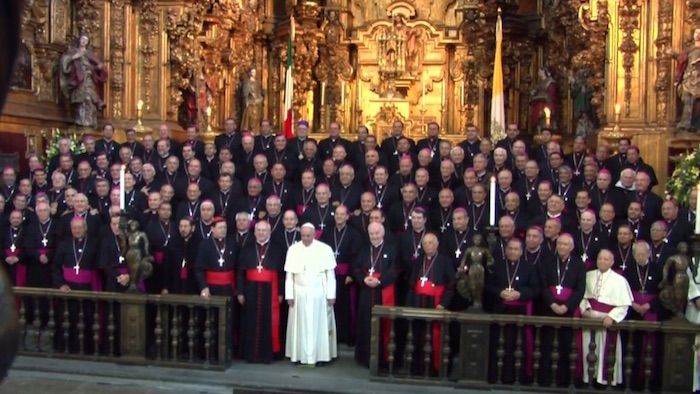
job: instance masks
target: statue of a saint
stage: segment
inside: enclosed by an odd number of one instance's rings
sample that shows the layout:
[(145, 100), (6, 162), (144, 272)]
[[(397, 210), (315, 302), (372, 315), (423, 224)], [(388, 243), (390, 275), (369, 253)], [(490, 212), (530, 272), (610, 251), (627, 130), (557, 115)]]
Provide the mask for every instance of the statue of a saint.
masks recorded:
[[(530, 105), (531, 109), (530, 116), (531, 125), (534, 125), (540, 128), (544, 126), (545, 116), (545, 108), (550, 109), (550, 118), (552, 122), (556, 119), (558, 108), (557, 86), (549, 71), (545, 68), (541, 68), (538, 72), (539, 81), (535, 88), (531, 93)], [(553, 123), (550, 126), (554, 127)]]
[(138, 283), (152, 274), (153, 268), (153, 257), (148, 254), (149, 248), (149, 242), (145, 232), (141, 231), (139, 224), (136, 220), (129, 220), (127, 224), (127, 243), (126, 262), (130, 280), (128, 292), (135, 292), (139, 291), (137, 287)]
[(241, 130), (253, 132), (258, 132), (262, 121), (263, 103), (264, 91), (263, 93), (261, 84), (257, 78), (257, 73), (255, 68), (250, 70), (248, 77), (244, 79), (242, 84), (243, 100), (244, 107), (241, 124)]
[[(688, 245), (684, 242), (680, 242), (677, 247), (678, 253), (668, 258), (663, 268), (663, 278), (660, 284), (662, 288), (659, 294), (659, 298), (665, 307), (678, 316), (682, 317), (684, 312), (688, 294), (689, 283), (688, 272), (688, 267), (692, 268), (688, 254)], [(669, 281), (669, 274), (674, 275)]]
[(396, 14), (393, 19), (393, 26), (400, 39), (399, 41), (405, 45), (404, 59), (399, 59), (404, 62), (404, 71), (411, 75), (418, 75), (422, 69), (422, 47), (420, 41), (420, 32), (416, 29), (411, 29), (406, 23), (404, 16), (400, 14)]
[(198, 109), (197, 102), (196, 85), (192, 71), (187, 71), (181, 80), (180, 90), (182, 97), (182, 101), (178, 109), (178, 122), (180, 126), (186, 129), (188, 126), (197, 124), (197, 117)]
[(666, 50), (668, 54), (677, 59), (677, 65), (676, 80), (675, 84), (678, 88), (678, 93), (683, 103), (683, 109), (677, 127), (677, 131), (696, 132), (700, 131), (700, 28), (696, 28), (693, 33), (693, 45), (679, 54), (671, 49)]
[(101, 94), (102, 84), (107, 81), (107, 72), (103, 64), (89, 47), (89, 37), (85, 34), (81, 34), (78, 38), (75, 46), (69, 49), (62, 57), (60, 61), (60, 67), (59, 78), (61, 90), (64, 95), (69, 101), (74, 112), (74, 123), (79, 126), (97, 128), (97, 112), (105, 107)]
[(477, 310), (481, 310), (483, 305), (483, 293), (485, 277), (485, 268), (493, 265), (494, 260), (488, 248), (481, 245), (483, 238), (480, 234), (473, 235), (473, 246), (466, 249), (457, 273), (457, 289), (460, 295), (465, 298), (472, 301), (472, 305), (470, 309)]
[(591, 75), (591, 70), (588, 68), (579, 70), (568, 78), (571, 86), (571, 93), (573, 101), (573, 112), (576, 123), (576, 135), (585, 137), (597, 128), (597, 117), (590, 100), (593, 98), (593, 91), (590, 87), (588, 80)]

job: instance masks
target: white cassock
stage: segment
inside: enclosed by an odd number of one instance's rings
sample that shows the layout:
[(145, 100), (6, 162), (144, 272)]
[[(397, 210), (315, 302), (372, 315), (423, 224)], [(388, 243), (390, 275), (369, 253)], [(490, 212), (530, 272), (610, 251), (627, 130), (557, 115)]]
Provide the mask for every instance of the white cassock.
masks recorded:
[(318, 362), (327, 362), (337, 357), (337, 343), (334, 311), (333, 307), (328, 305), (328, 300), (336, 298), (335, 256), (330, 246), (315, 239), (308, 248), (303, 242), (298, 242), (290, 247), (288, 251), (284, 268), (286, 272), (285, 295), (286, 300), (294, 300), (294, 306), (289, 309), (286, 343), (286, 357), (290, 358), (292, 362), (300, 362), (304, 364), (314, 364)]
[[(688, 268), (687, 273), (689, 279), (688, 302), (685, 313), (686, 319), (691, 323), (700, 325), (700, 312), (693, 300), (700, 297), (700, 284), (695, 283), (700, 281), (700, 270), (698, 270), (698, 274), (694, 279), (692, 271)], [(699, 345), (700, 347), (700, 334), (697, 334), (695, 341), (694, 374), (693, 385), (693, 392), (700, 390), (700, 364), (698, 359), (700, 356)]]
[[(580, 310), (582, 314), (587, 310), (591, 310), (592, 318), (602, 321), (604, 317), (609, 316), (614, 322), (619, 323), (627, 316), (628, 308), (632, 305), (633, 299), (631, 290), (627, 281), (622, 275), (618, 274), (611, 269), (602, 274), (598, 269), (586, 273), (586, 288), (584, 296), (580, 304)], [(607, 330), (601, 328), (600, 330), (595, 330), (595, 338), (597, 359), (596, 374), (596, 380), (599, 384), (608, 385), (605, 376), (607, 369), (607, 351), (606, 346)], [(623, 382), (622, 347), (620, 336), (616, 335), (615, 361), (612, 380), (614, 386)], [(583, 354), (581, 355), (583, 362), (583, 381), (588, 383), (588, 362), (587, 357), (590, 340), (590, 330), (583, 330), (582, 337)]]

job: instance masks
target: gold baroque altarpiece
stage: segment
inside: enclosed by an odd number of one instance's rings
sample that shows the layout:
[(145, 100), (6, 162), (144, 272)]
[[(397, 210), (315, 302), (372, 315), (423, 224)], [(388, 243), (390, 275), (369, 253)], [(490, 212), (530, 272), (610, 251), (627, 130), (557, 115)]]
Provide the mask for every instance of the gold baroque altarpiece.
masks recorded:
[[(1, 122), (2, 131), (16, 132), (37, 131), (45, 127), (69, 126), (70, 114), (58, 87), (57, 66), (60, 57), (82, 31), (90, 36), (92, 47), (110, 73), (104, 87), (105, 107), (101, 120), (112, 122), (121, 130), (135, 124), (138, 100), (143, 101), (143, 123), (155, 129), (163, 121), (177, 132), (195, 121), (209, 140), (230, 116), (240, 122), (246, 101), (242, 87), (252, 68), (257, 70), (256, 83), (263, 97), (262, 116), (278, 128), (283, 119), (286, 52), (292, 14), (295, 18), (294, 65), (294, 110), (298, 118), (310, 119), (315, 133), (323, 133), (331, 122), (338, 121), (349, 137), (361, 123), (382, 138), (396, 118), (403, 121), (410, 136), (421, 139), (429, 122), (438, 121), (446, 138), (460, 140), (468, 123), (487, 131), (490, 102), (497, 12), (501, 8), (504, 28), (503, 61), (507, 119), (518, 122), (526, 135), (535, 135), (542, 117), (533, 103), (544, 92), (553, 114), (552, 124), (563, 137), (600, 130), (591, 140), (604, 140), (613, 145), (622, 135), (631, 136), (641, 149), (646, 161), (661, 168), (668, 162), (669, 152), (696, 137), (673, 134), (680, 106), (674, 84), (678, 71), (668, 49), (679, 50), (691, 45), (693, 28), (700, 26), (700, 0), (508, 0), (492, 2), (477, 0), (196, 0), (185, 3), (172, 0), (27, 0), (23, 15), (23, 54), (16, 84)], [(618, 103), (621, 115), (613, 116)]]

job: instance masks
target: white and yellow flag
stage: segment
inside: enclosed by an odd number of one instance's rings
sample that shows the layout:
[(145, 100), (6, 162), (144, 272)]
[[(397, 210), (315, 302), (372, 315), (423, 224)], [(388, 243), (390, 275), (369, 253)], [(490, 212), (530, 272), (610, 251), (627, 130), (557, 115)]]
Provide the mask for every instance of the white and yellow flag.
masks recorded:
[(501, 10), (499, 7), (496, 25), (496, 44), (492, 87), (492, 96), (490, 122), (490, 134), (491, 138), (494, 143), (505, 138), (505, 133), (506, 121), (505, 117), (503, 77), (502, 64), (502, 29)]

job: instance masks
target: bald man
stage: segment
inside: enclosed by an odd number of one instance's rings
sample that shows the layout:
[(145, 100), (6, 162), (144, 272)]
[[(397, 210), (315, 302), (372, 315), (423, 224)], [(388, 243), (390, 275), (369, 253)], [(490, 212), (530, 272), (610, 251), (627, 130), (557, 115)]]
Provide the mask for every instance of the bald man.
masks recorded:
[[(369, 367), (371, 331), (370, 333), (371, 311), (374, 305), (396, 306), (395, 282), (398, 268), (397, 249), (384, 241), (385, 229), (383, 225), (375, 222), (368, 225), (369, 245), (364, 245), (360, 248), (359, 253), (353, 264), (352, 271), (352, 279), (360, 288), (357, 317), (358, 325), (355, 353), (355, 360), (358, 364)], [(389, 341), (390, 327), (388, 322), (382, 321), (382, 363), (386, 363), (389, 357), (387, 346)]]

